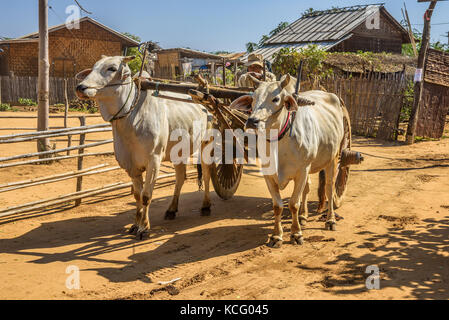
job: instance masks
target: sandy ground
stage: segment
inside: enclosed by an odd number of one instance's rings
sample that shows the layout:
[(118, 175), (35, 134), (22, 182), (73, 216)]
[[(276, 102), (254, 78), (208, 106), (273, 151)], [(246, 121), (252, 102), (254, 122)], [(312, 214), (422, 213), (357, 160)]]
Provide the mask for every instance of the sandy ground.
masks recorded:
[[(309, 207), (312, 214), (304, 231), (305, 245), (293, 246), (289, 240), (290, 219), (288, 209), (284, 210), (284, 246), (278, 250), (265, 246), (273, 228), (271, 200), (265, 184), (256, 167), (247, 166), (240, 186), (234, 198), (225, 202), (212, 193), (213, 204), (211, 217), (201, 217), (199, 213), (202, 197), (194, 180), (189, 180), (184, 187), (177, 220), (165, 221), (163, 217), (173, 191), (173, 185), (157, 188), (151, 210), (152, 235), (148, 240), (138, 241), (126, 232), (133, 222), (134, 200), (128, 190), (90, 198), (79, 207), (70, 206), (0, 219), (0, 299), (349, 299), (449, 299), (449, 139), (420, 143), (410, 146), (354, 137), (354, 149), (365, 153), (365, 163), (352, 169), (345, 203), (337, 212), (345, 218), (339, 222), (336, 232), (326, 231), (315, 212), (317, 204), (317, 177), (314, 175)], [(75, 181), (69, 181), (0, 194), (0, 208), (75, 191)], [(76, 169), (76, 161), (69, 160), (50, 165), (28, 166), (11, 169), (0, 169), (0, 183), (22, 180)], [(85, 188), (129, 180), (122, 170), (86, 178), (84, 184)], [(0, 145), (0, 157), (34, 151), (35, 144)], [(366, 267), (376, 265), (380, 271), (380, 290), (367, 290), (365, 283), (367, 278)], [(81, 288), (77, 290), (66, 288), (68, 266), (79, 267)], [(0, 119), (0, 127), (33, 126), (33, 120), (7, 121)], [(86, 166), (104, 163), (117, 165), (113, 157), (88, 158)], [(293, 189), (290, 185), (282, 194), (286, 202)], [(171, 285), (160, 285), (158, 281), (167, 281), (182, 278)], [(109, 137), (104, 134), (88, 137), (94, 139)], [(87, 123), (98, 123), (102, 119), (92, 119)], [(104, 151), (111, 150), (112, 146), (98, 148)], [(63, 147), (66, 142), (60, 141), (57, 147)], [(50, 125), (61, 125), (56, 120)]]

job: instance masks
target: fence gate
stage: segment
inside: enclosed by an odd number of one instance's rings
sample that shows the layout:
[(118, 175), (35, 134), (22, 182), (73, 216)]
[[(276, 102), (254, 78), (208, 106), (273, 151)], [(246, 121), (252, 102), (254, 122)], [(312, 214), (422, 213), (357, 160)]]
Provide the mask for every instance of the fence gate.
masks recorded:
[(445, 123), (449, 108), (449, 54), (444, 52), (433, 49), (429, 49), (426, 63), (426, 67), (424, 81), (424, 87), (422, 104), (418, 116), (418, 122), (415, 135), (417, 136), (440, 139), (444, 132)]

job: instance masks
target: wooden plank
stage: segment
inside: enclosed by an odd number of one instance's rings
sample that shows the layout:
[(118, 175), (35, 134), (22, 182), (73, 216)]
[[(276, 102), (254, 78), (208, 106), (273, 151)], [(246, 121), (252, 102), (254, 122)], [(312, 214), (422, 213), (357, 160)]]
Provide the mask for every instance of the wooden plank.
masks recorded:
[[(31, 160), (19, 162), (10, 163), (8, 164), (0, 165), (0, 169), (13, 167), (27, 165), (35, 164), (44, 162), (48, 162), (48, 159), (37, 159), (35, 160)], [(82, 157), (103, 156), (110, 156), (114, 155), (114, 152), (100, 152), (96, 153), (85, 153), (81, 155)], [(57, 161), (70, 159), (77, 158), (80, 156), (78, 155), (72, 155), (68, 156), (64, 156), (54, 157), (50, 159), (53, 161)]]
[[(112, 143), (113, 143), (113, 139), (110, 139), (95, 143), (83, 145), (84, 146), (76, 146), (68, 148), (61, 149), (35, 153), (26, 154), (15, 156), (10, 157), (0, 158), (0, 162), (12, 161), (15, 160), (28, 158), (35, 157), (43, 155), (49, 155), (68, 151), (69, 150), (76, 150), (89, 148), (107, 144)], [(48, 161), (52, 161), (52, 158), (45, 160)]]

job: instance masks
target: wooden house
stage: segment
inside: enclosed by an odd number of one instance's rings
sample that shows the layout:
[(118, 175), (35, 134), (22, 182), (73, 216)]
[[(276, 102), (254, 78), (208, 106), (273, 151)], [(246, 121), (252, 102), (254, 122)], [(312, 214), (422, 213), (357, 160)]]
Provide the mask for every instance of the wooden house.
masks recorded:
[[(50, 67), (50, 76), (55, 77), (72, 77), (80, 71), (91, 67), (104, 55), (114, 56), (125, 54), (127, 48), (138, 46), (138, 42), (108, 27), (89, 17), (84, 17), (78, 21), (80, 29), (68, 29), (65, 24), (60, 25), (49, 28), (49, 45)], [(0, 41), (0, 48), (4, 52), (0, 52), (0, 76), (7, 76), (9, 75), (34, 77), (38, 75), (38, 45), (39, 37), (38, 33), (33, 33), (19, 38)]]
[[(383, 5), (363, 5), (320, 11), (315, 11), (304, 15), (277, 34), (268, 39), (263, 46), (254, 52), (263, 55), (266, 60), (273, 62), (272, 56), (283, 48), (289, 48), (298, 50), (313, 44), (327, 51), (334, 52), (347, 52), (368, 51), (376, 53), (383, 52), (401, 54), (403, 44), (410, 43), (409, 35), (406, 29), (387, 11)], [(246, 61), (248, 54), (242, 60)]]

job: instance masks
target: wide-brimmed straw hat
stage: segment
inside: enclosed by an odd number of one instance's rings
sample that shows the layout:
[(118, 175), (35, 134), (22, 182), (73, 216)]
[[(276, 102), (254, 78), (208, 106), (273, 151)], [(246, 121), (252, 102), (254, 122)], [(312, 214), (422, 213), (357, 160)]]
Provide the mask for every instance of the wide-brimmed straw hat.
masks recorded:
[(248, 67), (253, 65), (257, 65), (263, 68), (263, 56), (260, 54), (255, 54), (253, 53), (248, 56), (248, 62), (244, 65)]

